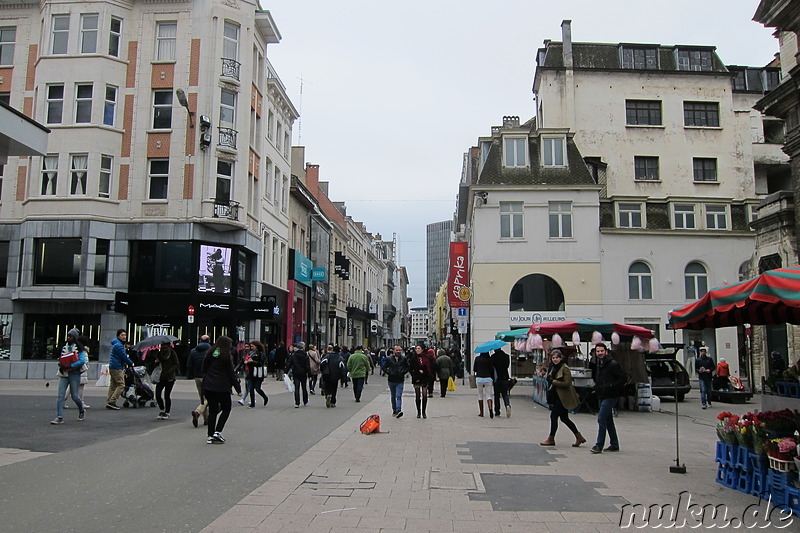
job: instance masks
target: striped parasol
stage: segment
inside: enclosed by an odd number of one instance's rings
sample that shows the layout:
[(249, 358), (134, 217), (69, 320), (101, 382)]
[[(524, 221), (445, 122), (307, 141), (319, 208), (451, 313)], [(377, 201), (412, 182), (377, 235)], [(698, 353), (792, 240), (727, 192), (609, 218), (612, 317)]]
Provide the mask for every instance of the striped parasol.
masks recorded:
[(669, 312), (669, 323), (671, 328), (697, 330), (749, 324), (756, 325), (785, 324), (800, 324), (800, 265), (795, 267), (769, 270), (754, 278), (733, 285), (712, 289), (697, 301)]

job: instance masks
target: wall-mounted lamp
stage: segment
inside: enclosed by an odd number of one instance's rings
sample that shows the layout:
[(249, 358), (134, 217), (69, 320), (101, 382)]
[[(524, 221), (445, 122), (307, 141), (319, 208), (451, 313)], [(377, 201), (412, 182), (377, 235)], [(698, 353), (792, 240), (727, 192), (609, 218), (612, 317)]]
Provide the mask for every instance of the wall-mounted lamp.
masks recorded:
[(486, 191), (481, 191), (476, 193), (476, 198), (478, 199), (479, 205), (483, 205), (487, 203), (488, 197), (488, 192)]
[(200, 146), (201, 150), (205, 150), (211, 143), (211, 135), (208, 133), (202, 133), (200, 136)]
[(190, 127), (194, 128), (193, 118), (194, 114), (189, 108), (188, 101), (185, 93), (183, 89), (177, 88), (175, 93), (181, 106), (185, 108), (187, 111), (189, 118)]

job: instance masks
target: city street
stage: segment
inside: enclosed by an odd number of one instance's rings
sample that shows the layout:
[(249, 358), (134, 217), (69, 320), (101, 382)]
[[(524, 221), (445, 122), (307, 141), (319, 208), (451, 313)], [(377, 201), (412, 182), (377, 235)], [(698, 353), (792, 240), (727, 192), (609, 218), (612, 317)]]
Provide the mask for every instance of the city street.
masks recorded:
[[(105, 388), (86, 385), (85, 398), (90, 406), (84, 422), (77, 422), (77, 407), (68, 399), (64, 425), (54, 426), (48, 423), (55, 416), (56, 380), (46, 389), (44, 380), (0, 381), (0, 391), (3, 401), (3, 431), (0, 435), (0, 518), (3, 531), (52, 531), (105, 532), (121, 529), (140, 531), (197, 532), (204, 527), (352, 416), (355, 409), (351, 389), (340, 389), (340, 407), (326, 410), (323, 396), (310, 396), (309, 407), (295, 409), (293, 399), (280, 381), (265, 379), (264, 388), (271, 400), (266, 408), (247, 409), (236, 404), (224, 432), (226, 445), (206, 445), (205, 427), (192, 428), (190, 412), (197, 404), (194, 381), (179, 379), (173, 391), (172, 420), (157, 421), (158, 408), (104, 410)], [(367, 385), (362, 401), (368, 402), (384, 389), (384, 380), (375, 379), (379, 386)], [(30, 455), (17, 450), (31, 450)]]

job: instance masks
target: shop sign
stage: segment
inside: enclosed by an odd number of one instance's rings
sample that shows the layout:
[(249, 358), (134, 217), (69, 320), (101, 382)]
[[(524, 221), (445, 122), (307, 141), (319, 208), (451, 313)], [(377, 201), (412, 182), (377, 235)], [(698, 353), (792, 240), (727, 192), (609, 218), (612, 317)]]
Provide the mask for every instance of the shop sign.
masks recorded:
[(516, 311), (509, 314), (509, 324), (514, 328), (528, 326), (545, 322), (562, 322), (567, 320), (565, 312), (535, 311)]
[(312, 273), (313, 265), (312, 261), (296, 250), (292, 250), (295, 252), (291, 255), (293, 266), (292, 264), (293, 279), (298, 282), (310, 287), (312, 284)]
[(346, 333), (349, 337), (353, 335), (353, 320), (352, 318), (348, 318), (347, 320)]
[(311, 279), (314, 281), (327, 281), (327, 269), (324, 267), (312, 267), (311, 274)]
[(145, 324), (145, 329), (147, 333), (147, 337), (157, 336), (164, 335), (169, 335), (172, 328), (171, 324), (165, 323), (167, 324)]

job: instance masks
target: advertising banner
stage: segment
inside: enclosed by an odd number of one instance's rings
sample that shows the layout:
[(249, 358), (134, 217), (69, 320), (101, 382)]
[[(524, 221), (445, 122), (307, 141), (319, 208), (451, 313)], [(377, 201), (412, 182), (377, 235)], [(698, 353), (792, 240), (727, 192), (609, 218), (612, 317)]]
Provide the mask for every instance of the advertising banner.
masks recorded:
[(449, 269), (447, 290), (448, 304), (451, 308), (464, 307), (468, 307), (471, 294), (468, 284), (468, 242), (450, 242)]

